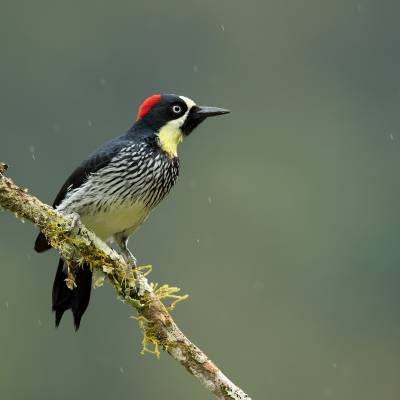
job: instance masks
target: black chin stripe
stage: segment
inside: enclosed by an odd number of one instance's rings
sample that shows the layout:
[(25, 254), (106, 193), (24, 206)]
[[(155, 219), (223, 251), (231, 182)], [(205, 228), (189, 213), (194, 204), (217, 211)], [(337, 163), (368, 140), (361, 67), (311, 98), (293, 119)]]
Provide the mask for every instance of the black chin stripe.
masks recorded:
[(181, 128), (182, 133), (186, 136), (188, 136), (199, 124), (205, 120), (205, 116), (201, 116), (196, 112), (198, 111), (198, 107), (197, 106), (193, 106), (190, 111), (184, 123)]

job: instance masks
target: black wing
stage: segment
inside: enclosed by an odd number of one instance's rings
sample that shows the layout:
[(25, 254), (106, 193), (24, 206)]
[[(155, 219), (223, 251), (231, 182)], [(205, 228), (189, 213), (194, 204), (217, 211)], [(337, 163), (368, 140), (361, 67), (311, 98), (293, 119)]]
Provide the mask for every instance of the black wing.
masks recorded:
[[(105, 144), (93, 153), (78, 167), (71, 174), (59, 191), (53, 203), (53, 207), (56, 208), (64, 199), (69, 191), (79, 187), (86, 181), (89, 175), (96, 172), (107, 165), (110, 161), (127, 143), (125, 137), (123, 136), (111, 141)], [(38, 252), (42, 252), (51, 248), (44, 234), (40, 232), (35, 242), (34, 250)]]

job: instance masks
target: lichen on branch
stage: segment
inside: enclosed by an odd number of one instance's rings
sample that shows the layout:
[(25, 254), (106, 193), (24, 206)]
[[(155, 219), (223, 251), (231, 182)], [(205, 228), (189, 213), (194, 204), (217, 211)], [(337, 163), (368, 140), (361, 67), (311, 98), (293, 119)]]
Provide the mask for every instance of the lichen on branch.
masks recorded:
[[(169, 312), (178, 302), (188, 298), (178, 294), (180, 289), (166, 285), (159, 286), (153, 283), (149, 283), (146, 277), (151, 267), (147, 266), (132, 271), (121, 256), (86, 228), (75, 215), (65, 215), (57, 211), (30, 194), (4, 175), (7, 169), (7, 165), (0, 162), (0, 207), (11, 211), (18, 217), (29, 221), (36, 225), (45, 235), (52, 247), (56, 249), (66, 261), (78, 268), (81, 263), (85, 262), (89, 263), (94, 271), (99, 271), (104, 274), (109, 282), (115, 289), (118, 295), (124, 302), (137, 310), (138, 314), (136, 318), (144, 332), (143, 347), (142, 353), (149, 352), (159, 356), (159, 349), (164, 350), (180, 363), (211, 392), (219, 399), (230, 400), (250, 400), (250, 397), (225, 376), (206, 355), (183, 334), (174, 321)], [(148, 347), (149, 343), (154, 346), (153, 351)], [(101, 279), (96, 282), (101, 286)], [(164, 306), (163, 301), (168, 302)]]

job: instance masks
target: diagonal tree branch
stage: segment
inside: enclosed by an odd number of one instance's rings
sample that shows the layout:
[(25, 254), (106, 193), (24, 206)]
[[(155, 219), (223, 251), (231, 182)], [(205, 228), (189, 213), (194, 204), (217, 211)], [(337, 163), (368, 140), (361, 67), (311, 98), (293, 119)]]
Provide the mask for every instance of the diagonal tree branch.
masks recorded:
[[(122, 257), (89, 231), (85, 227), (75, 216), (61, 214), (35, 197), (29, 194), (23, 189), (14, 184), (12, 180), (4, 176), (7, 166), (0, 162), (0, 206), (14, 213), (17, 217), (28, 220), (40, 228), (54, 248), (58, 250), (63, 257), (72, 264), (77, 261), (87, 261), (93, 269), (104, 273), (121, 298), (128, 304), (135, 308), (139, 314), (137, 318), (144, 333), (143, 348), (145, 352), (147, 343), (152, 343), (155, 347), (154, 351), (157, 355), (159, 346), (181, 364), (210, 391), (219, 399), (230, 400), (251, 400), (249, 396), (227, 378), (215, 364), (195, 345), (185, 336), (175, 323), (161, 299), (169, 297), (179, 301), (182, 297), (174, 295), (179, 289), (166, 286), (159, 288), (148, 282), (144, 274), (138, 271), (136, 276), (136, 280)], [(138, 293), (136, 289), (137, 286), (141, 288)]]

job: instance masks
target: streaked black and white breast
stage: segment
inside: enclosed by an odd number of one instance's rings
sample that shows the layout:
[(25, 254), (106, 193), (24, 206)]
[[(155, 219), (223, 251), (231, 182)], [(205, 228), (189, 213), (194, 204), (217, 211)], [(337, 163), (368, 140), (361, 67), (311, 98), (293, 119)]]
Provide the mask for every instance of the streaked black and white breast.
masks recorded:
[(171, 158), (155, 144), (143, 142), (130, 142), (120, 147), (118, 151), (105, 166), (88, 175), (86, 180), (77, 188), (70, 188), (62, 202), (57, 206), (58, 210), (66, 212), (75, 212), (79, 214), (83, 223), (99, 237), (104, 240), (110, 239), (113, 235), (124, 232), (128, 236), (134, 232), (147, 217), (149, 213), (169, 192), (176, 181), (179, 173), (179, 161), (177, 157)]

